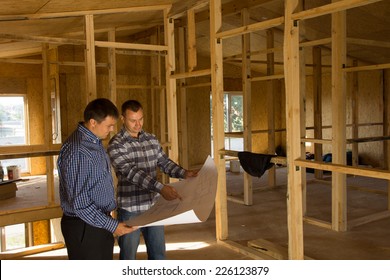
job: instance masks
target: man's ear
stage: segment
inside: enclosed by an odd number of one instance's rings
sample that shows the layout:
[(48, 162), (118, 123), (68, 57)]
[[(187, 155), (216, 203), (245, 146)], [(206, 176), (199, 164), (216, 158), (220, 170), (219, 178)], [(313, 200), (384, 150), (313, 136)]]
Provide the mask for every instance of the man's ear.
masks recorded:
[(89, 122), (89, 123), (92, 128), (96, 128), (95, 127), (97, 123), (98, 122), (94, 119), (90, 119)]
[(123, 124), (125, 121), (124, 116), (122, 115), (120, 115), (120, 119), (122, 122)]

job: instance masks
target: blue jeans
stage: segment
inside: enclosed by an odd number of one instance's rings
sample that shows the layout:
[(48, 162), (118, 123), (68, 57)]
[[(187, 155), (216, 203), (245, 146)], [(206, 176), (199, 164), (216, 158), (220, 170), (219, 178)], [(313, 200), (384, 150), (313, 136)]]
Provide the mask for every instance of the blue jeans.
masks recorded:
[[(118, 242), (120, 248), (120, 252), (119, 256), (120, 260), (135, 260), (137, 251), (139, 244), (141, 231), (143, 236), (147, 250), (148, 260), (164, 260), (166, 257), (165, 253), (166, 251), (165, 247), (164, 226), (152, 226), (150, 227), (143, 227), (133, 232), (119, 237)], [(120, 222), (125, 221), (140, 214), (141, 213), (133, 213), (120, 208), (117, 211), (118, 215), (118, 219)]]

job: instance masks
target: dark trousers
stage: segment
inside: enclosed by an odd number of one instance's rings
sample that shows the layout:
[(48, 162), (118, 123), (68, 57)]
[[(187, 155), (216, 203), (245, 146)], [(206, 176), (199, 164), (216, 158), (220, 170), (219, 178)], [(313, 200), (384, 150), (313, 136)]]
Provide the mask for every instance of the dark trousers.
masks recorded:
[(72, 260), (112, 260), (113, 256), (114, 238), (112, 233), (104, 229), (94, 227), (88, 224), (79, 218), (75, 217), (71, 217), (64, 215), (61, 220), (61, 229), (64, 237), (69, 259)]

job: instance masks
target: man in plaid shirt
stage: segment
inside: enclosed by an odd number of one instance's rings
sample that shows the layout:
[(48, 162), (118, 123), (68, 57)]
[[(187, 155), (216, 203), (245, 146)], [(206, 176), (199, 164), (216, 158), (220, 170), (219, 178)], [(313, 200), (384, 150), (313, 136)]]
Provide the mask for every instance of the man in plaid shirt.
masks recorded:
[[(122, 128), (110, 141), (108, 147), (108, 151), (110, 158), (118, 179), (118, 188), (117, 192), (118, 200), (118, 221), (125, 221), (132, 217), (136, 216), (152, 207), (161, 195), (167, 200), (181, 199), (175, 188), (169, 185), (165, 185), (157, 180), (157, 168), (171, 177), (176, 178), (182, 178), (193, 177), (197, 175), (197, 171), (192, 171), (186, 170), (171, 160), (164, 152), (159, 142), (155, 136), (142, 130), (144, 118), (142, 105), (137, 100), (128, 100), (122, 106), (122, 113), (121, 118), (124, 124)], [(165, 259), (165, 247), (164, 226), (151, 226), (149, 227), (144, 227), (133, 232), (119, 237), (118, 241), (120, 248), (120, 259), (136, 259), (136, 254), (140, 239), (140, 233), (142, 232), (147, 249), (148, 259)]]
[(125, 223), (116, 221), (110, 214), (116, 207), (114, 188), (111, 172), (110, 161), (101, 142), (114, 130), (119, 114), (114, 104), (108, 99), (100, 98), (90, 102), (84, 110), (84, 122), (80, 122), (76, 129), (62, 145), (58, 159), (59, 188), (61, 205), (63, 212), (63, 216), (61, 220), (61, 229), (64, 237), (69, 259), (113, 259), (114, 239), (113, 234), (119, 236), (134, 231), (137, 227), (128, 227)]

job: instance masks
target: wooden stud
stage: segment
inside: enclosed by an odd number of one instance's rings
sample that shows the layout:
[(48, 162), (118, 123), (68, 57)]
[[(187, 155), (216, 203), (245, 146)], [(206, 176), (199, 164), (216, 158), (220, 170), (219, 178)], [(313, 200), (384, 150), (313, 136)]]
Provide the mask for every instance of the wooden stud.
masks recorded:
[(168, 116), (167, 114), (168, 122), (168, 142), (170, 142), (169, 152), (169, 156), (173, 161), (177, 163), (179, 162), (178, 149), (178, 139), (177, 116), (177, 107), (176, 84), (176, 80), (171, 78), (171, 73), (175, 71), (175, 58), (174, 35), (174, 20), (173, 20), (167, 16), (168, 12), (167, 8), (164, 12), (164, 20), (165, 40), (165, 44), (168, 48), (168, 53), (165, 59), (166, 73), (166, 83), (167, 107)]
[(85, 26), (86, 48), (86, 60), (85, 58), (86, 66), (85, 64), (86, 72), (86, 104), (93, 100), (97, 98), (96, 79), (96, 65), (95, 50), (94, 27), (94, 22), (93, 15), (85, 15)]
[[(352, 129), (352, 136), (355, 140), (359, 138), (359, 125), (358, 127), (359, 119), (359, 92), (358, 73), (353, 71), (352, 76)], [(354, 166), (358, 166), (359, 151), (357, 142), (352, 143), (352, 165)], [(354, 60), (353, 62), (354, 66), (357, 66), (358, 61)]]
[(196, 24), (195, 19), (195, 11), (194, 9), (191, 9), (187, 10), (187, 47), (188, 67), (188, 71), (192, 73), (193, 69), (197, 66), (197, 59), (196, 38), (196, 32), (195, 28)]
[(292, 18), (292, 14), (298, 4), (298, 0), (285, 0), (285, 21), (284, 44), (284, 65), (286, 96), (286, 123), (287, 129), (286, 134), (287, 154), (288, 184), (287, 207), (289, 259), (298, 259), (302, 260), (304, 258), (303, 235), (302, 189), (302, 169), (295, 167), (294, 160), (301, 157), (302, 146), (301, 141), (301, 107), (300, 87), (299, 52), (299, 29), (298, 25), (294, 25)]
[[(269, 129), (268, 136), (268, 154), (275, 154), (275, 105), (276, 87), (275, 80), (266, 81), (267, 89), (266, 97), (267, 103), (268, 131)], [(274, 53), (272, 52), (267, 54), (267, 76), (271, 76), (275, 74), (275, 64)], [(276, 170), (274, 166), (268, 170), (268, 186), (276, 186)], [(267, 49), (271, 49), (274, 48), (274, 30), (270, 28), (267, 32)]]
[[(384, 110), (383, 115), (383, 129), (384, 135), (389, 135), (390, 133), (390, 98), (389, 100), (390, 94), (390, 70), (385, 70), (383, 74), (383, 80), (384, 78), (383, 87), (383, 101), (384, 105), (383, 106)], [(390, 171), (390, 148), (389, 141), (384, 141), (384, 156), (385, 168)], [(387, 187), (388, 201), (387, 205), (387, 209), (390, 210), (390, 180), (388, 180)]]
[[(187, 113), (187, 89), (183, 86), (185, 83), (185, 79), (179, 79), (179, 94), (178, 98), (180, 103), (180, 107), (179, 116), (180, 121), (179, 125), (181, 133), (180, 154), (180, 160), (181, 164), (184, 168), (189, 169), (189, 159), (188, 155), (189, 151), (188, 146), (188, 136)], [(179, 26), (178, 46), (179, 44), (179, 71), (184, 72), (186, 68), (185, 61), (185, 29)]]
[[(116, 65), (116, 49), (114, 48), (109, 48), (107, 49), (108, 53), (108, 82), (109, 94), (109, 98), (112, 102), (118, 106), (117, 101), (117, 86)], [(115, 30), (110, 30), (108, 33), (108, 40), (113, 43), (116, 39), (116, 34)], [(121, 125), (121, 124), (118, 120), (116, 127), (116, 131), (111, 132), (111, 137), (120, 129)]]
[[(52, 125), (52, 119), (51, 96), (50, 71), (49, 56), (49, 47), (46, 43), (42, 48), (43, 50), (42, 54), (43, 64), (43, 71), (42, 75), (43, 79), (43, 97), (44, 117), (45, 139), (45, 145), (50, 148), (53, 144), (52, 136), (53, 132)], [(48, 203), (50, 205), (54, 204), (55, 199), (54, 184), (54, 160), (52, 156), (48, 156), (46, 159), (47, 193)]]
[[(250, 33), (242, 34), (242, 77), (243, 105), (244, 129), (243, 133), (244, 139), (244, 151), (252, 151), (252, 121), (251, 98), (251, 94), (252, 94), (250, 77), (251, 75), (250, 38)], [(244, 201), (245, 205), (253, 205), (253, 191), (252, 176), (246, 172), (244, 172)], [(241, 17), (242, 25), (248, 25), (250, 21), (250, 15), (248, 9), (243, 9), (241, 12)]]
[[(346, 12), (342, 11), (332, 14), (332, 163), (339, 164), (346, 164), (346, 90), (346, 74), (341, 70), (346, 64)], [(346, 180), (346, 175), (338, 172), (332, 172), (332, 228), (336, 231), (346, 231), (347, 227), (347, 203)]]
[[(321, 48), (317, 46), (312, 48), (313, 64), (313, 101), (314, 137), (316, 139), (322, 139), (322, 78), (322, 61)], [(322, 143), (314, 143), (314, 159), (318, 161), (322, 161)], [(315, 178), (319, 179), (323, 178), (323, 170), (314, 169), (314, 174)]]
[(210, 0), (210, 42), (211, 64), (212, 101), (213, 139), (214, 159), (218, 172), (218, 178), (216, 200), (215, 206), (216, 216), (216, 235), (218, 240), (224, 240), (228, 238), (227, 196), (226, 187), (226, 174), (225, 161), (224, 156), (219, 155), (219, 151), (224, 149), (224, 107), (223, 98), (224, 94), (223, 81), (223, 63), (222, 40), (219, 40), (216, 36), (222, 25), (221, 0)]
[[(159, 101), (161, 90), (166, 89), (161, 87), (161, 56), (151, 56), (150, 60), (151, 66), (151, 81), (150, 88), (152, 97), (151, 100), (152, 114), (153, 112), (152, 123), (152, 130), (155, 135), (161, 140), (161, 134), (159, 129), (160, 125), (159, 120), (160, 120), (159, 113), (159, 108), (158, 106), (160, 102)], [(151, 37), (151, 44), (158, 44), (160, 40), (160, 31), (157, 27)]]

